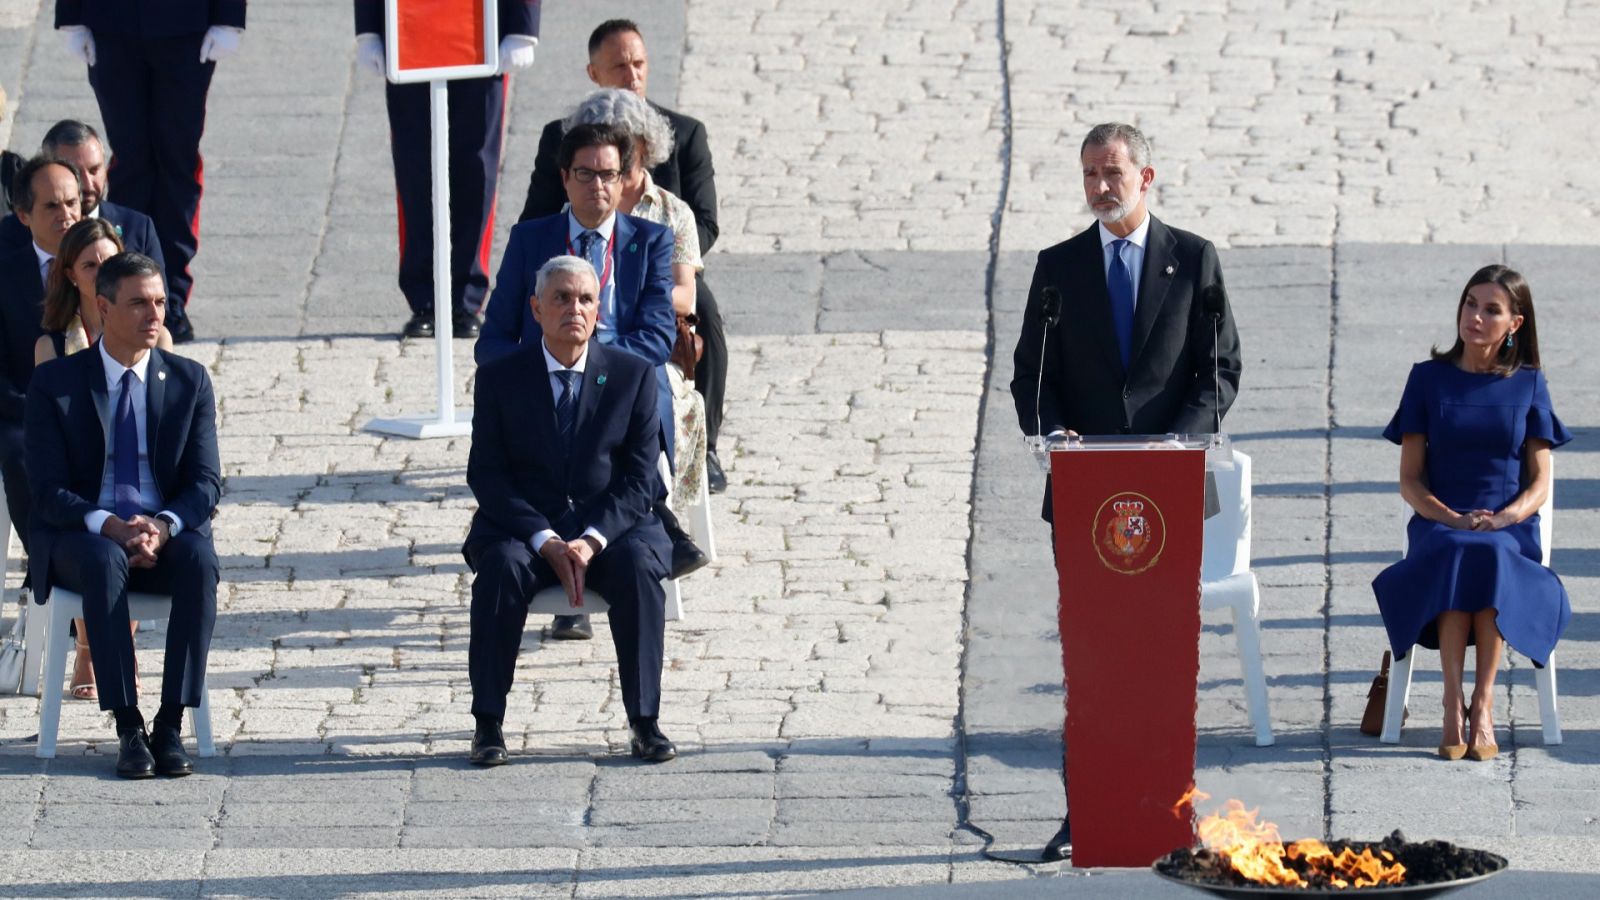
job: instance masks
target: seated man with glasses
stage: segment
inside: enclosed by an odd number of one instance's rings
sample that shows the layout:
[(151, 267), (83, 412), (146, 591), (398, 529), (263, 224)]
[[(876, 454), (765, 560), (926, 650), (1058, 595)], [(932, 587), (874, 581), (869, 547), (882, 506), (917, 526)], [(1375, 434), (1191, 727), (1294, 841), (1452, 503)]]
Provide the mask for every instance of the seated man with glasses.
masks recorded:
[[(617, 211), (623, 194), (622, 173), (631, 169), (636, 149), (632, 137), (608, 125), (576, 125), (564, 135), (558, 154), (561, 179), (570, 205), (561, 213), (520, 223), (513, 227), (496, 277), (474, 353), (479, 367), (539, 343), (543, 334), (529, 307), (540, 268), (552, 258), (571, 255), (587, 260), (598, 274), (599, 313), (594, 338), (600, 344), (637, 355), (656, 369), (661, 445), (671, 462), (673, 453), (672, 394), (666, 367), (678, 333), (671, 296), (674, 236), (670, 228)], [(585, 618), (564, 616), (552, 636), (559, 638), (589, 638), (593, 634)], [(662, 484), (656, 499), (664, 510), (665, 488)]]

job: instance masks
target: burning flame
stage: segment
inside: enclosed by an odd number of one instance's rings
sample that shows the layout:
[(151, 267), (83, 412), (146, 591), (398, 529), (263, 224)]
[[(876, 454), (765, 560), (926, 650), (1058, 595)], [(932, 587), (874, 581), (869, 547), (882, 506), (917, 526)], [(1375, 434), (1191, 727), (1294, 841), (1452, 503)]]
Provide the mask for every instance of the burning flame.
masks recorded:
[[(1260, 884), (1295, 887), (1312, 887), (1301, 872), (1321, 875), (1326, 884), (1339, 888), (1403, 884), (1406, 869), (1389, 852), (1364, 849), (1358, 854), (1346, 847), (1336, 854), (1323, 842), (1313, 839), (1298, 840), (1285, 845), (1275, 824), (1258, 820), (1259, 808), (1248, 810), (1240, 800), (1229, 799), (1223, 808), (1199, 820), (1196, 826), (1198, 835), (1205, 847), (1227, 858), (1234, 871), (1247, 880)], [(1211, 796), (1191, 787), (1173, 808), (1175, 813), (1194, 800), (1208, 800)]]

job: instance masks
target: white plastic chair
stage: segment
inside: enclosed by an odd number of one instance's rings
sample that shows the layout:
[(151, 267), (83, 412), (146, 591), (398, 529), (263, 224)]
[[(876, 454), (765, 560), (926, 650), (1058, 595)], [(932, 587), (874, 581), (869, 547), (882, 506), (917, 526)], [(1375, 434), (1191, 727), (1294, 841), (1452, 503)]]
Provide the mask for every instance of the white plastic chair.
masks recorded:
[[(529, 603), (529, 614), (568, 615), (590, 615), (603, 614), (609, 612), (609, 604), (602, 595), (590, 588), (585, 588), (582, 608), (575, 609), (569, 605), (564, 588), (559, 584), (540, 590)], [(665, 595), (665, 621), (680, 621), (683, 617), (680, 589), (677, 580), (667, 580), (662, 583)]]
[[(52, 591), (45, 605), (34, 610), (42, 621), (48, 611), (48, 632), (43, 642), (47, 646), (36, 758), (55, 758), (68, 646), (70, 642), (69, 626), (72, 620), (82, 616), (82, 596), (56, 586)], [(190, 719), (201, 757), (214, 757), (216, 752), (211, 725), (208, 693), (202, 683), (200, 706), (190, 709)], [(168, 619), (171, 612), (171, 597), (131, 592), (128, 597), (130, 618), (134, 620)]]
[[(1383, 729), (1379, 740), (1385, 743), (1399, 743), (1416, 654), (1414, 645), (1403, 658), (1393, 660), (1386, 700)], [(1555, 656), (1553, 651), (1544, 667), (1535, 669), (1535, 677), (1540, 704), (1540, 714), (1544, 744), (1559, 745), (1563, 741), (1559, 718)], [(1552, 457), (1551, 489), (1539, 511), (1539, 533), (1543, 565), (1549, 567), (1552, 550), (1554, 481)], [(1401, 533), (1402, 558), (1409, 547), (1406, 527), (1415, 511), (1402, 500)]]
[(1232, 468), (1213, 471), (1221, 507), (1221, 512), (1205, 521), (1201, 583), (1201, 609), (1206, 610), (1226, 608), (1231, 610), (1246, 699), (1257, 746), (1269, 746), (1276, 742), (1271, 728), (1268, 697), (1261, 650), (1259, 616), (1260, 593), (1257, 578), (1251, 570), (1251, 509), (1252, 485), (1250, 456), (1234, 450)]
[[(19, 694), (38, 694), (43, 655), (41, 651), (47, 629), (47, 612), (36, 606), (28, 610), (23, 638), (24, 644), (24, 669)], [(9, 516), (9, 509), (0, 497), (0, 535), (4, 536), (0, 543), (0, 580), (8, 570), (12, 537), (16, 538), (20, 547), (22, 536), (16, 533)]]

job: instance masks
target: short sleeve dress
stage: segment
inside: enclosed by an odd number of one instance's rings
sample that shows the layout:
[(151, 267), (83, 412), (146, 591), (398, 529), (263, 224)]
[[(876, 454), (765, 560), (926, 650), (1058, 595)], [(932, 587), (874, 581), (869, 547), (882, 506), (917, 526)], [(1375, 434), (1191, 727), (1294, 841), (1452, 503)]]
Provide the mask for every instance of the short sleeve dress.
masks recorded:
[[(1372, 584), (1394, 654), (1402, 658), (1414, 644), (1438, 649), (1437, 616), (1446, 611), (1475, 612), (1495, 608), (1499, 630), (1511, 647), (1543, 666), (1571, 618), (1569, 596), (1557, 575), (1541, 563), (1538, 514), (1505, 529), (1483, 532), (1458, 529), (1413, 515), (1408, 524), (1408, 551), (1404, 559), (1381, 572)], [(1427, 436), (1426, 473), (1432, 493), (1457, 513), (1478, 509), (1499, 510), (1522, 489), (1522, 455), (1526, 440), (1539, 437), (1559, 447), (1572, 437), (1553, 412), (1546, 379), (1539, 369), (1522, 368), (1509, 375), (1468, 373), (1449, 362), (1432, 360), (1413, 366), (1397, 412), (1383, 435), (1397, 445), (1408, 432)]]

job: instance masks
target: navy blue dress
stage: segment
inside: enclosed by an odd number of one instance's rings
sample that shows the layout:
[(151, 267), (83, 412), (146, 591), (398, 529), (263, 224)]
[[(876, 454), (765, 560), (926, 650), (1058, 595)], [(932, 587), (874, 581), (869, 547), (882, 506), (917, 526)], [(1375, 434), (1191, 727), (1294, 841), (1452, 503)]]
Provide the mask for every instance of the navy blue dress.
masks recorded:
[[(1381, 572), (1372, 584), (1395, 657), (1403, 657), (1413, 644), (1438, 649), (1437, 616), (1446, 611), (1476, 612), (1494, 607), (1500, 632), (1512, 647), (1542, 667), (1572, 616), (1568, 596), (1557, 575), (1541, 563), (1538, 514), (1505, 529), (1483, 532), (1458, 529), (1413, 515), (1408, 524), (1408, 551), (1404, 559)], [(1399, 408), (1383, 436), (1398, 445), (1407, 432), (1427, 437), (1426, 470), (1429, 488), (1440, 501), (1457, 512), (1503, 507), (1520, 492), (1524, 441), (1539, 437), (1559, 447), (1572, 437), (1552, 411), (1547, 383), (1541, 370), (1523, 368), (1508, 376), (1469, 373), (1448, 362), (1428, 361), (1413, 366)]]

